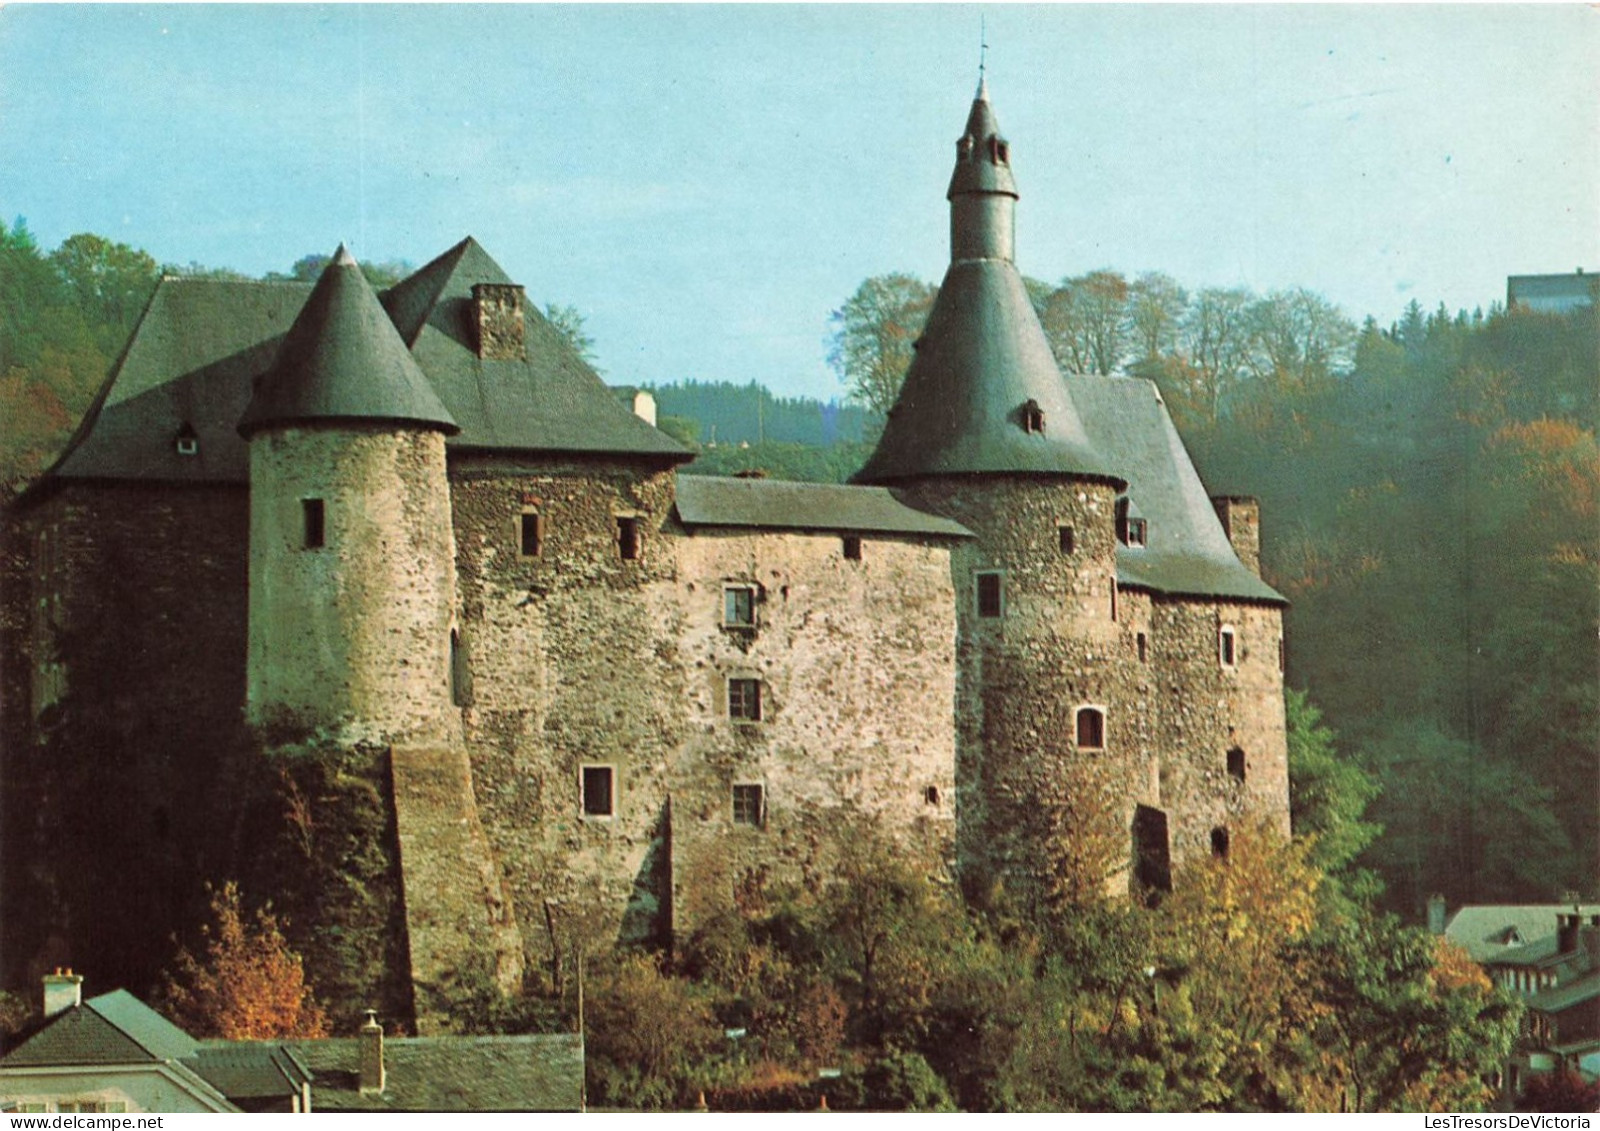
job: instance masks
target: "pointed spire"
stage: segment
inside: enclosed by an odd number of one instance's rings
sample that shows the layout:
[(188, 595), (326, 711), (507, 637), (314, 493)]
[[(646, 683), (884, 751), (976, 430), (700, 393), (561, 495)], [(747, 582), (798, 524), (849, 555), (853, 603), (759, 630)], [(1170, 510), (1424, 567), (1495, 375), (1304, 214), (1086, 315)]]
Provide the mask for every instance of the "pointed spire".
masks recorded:
[(452, 433), (460, 430), (425, 377), (346, 246), (340, 244), (286, 335), (272, 365), (256, 379), (251, 401), (238, 427), (246, 438), (265, 427), (328, 421), (395, 421)]

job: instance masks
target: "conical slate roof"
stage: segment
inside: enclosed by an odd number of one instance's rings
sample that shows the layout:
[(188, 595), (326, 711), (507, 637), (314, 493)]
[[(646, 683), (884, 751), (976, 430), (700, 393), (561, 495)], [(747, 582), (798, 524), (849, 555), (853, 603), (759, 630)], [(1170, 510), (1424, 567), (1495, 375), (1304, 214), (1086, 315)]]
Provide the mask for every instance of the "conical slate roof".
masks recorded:
[[(928, 475), (999, 473), (1073, 474), (1120, 480), (1091, 445), (1005, 241), (976, 257), (954, 259), (945, 277), (895, 405), (889, 413), (876, 450), (854, 480), (861, 483), (888, 483)], [(980, 86), (958, 149), (949, 194), (954, 210), (956, 197), (976, 195), (1017, 197), (1016, 189), (985, 87)], [(1009, 224), (1009, 213), (1003, 221), (990, 218), (964, 221)], [(953, 238), (953, 246), (974, 246)]]
[(255, 380), (251, 401), (237, 427), (246, 438), (265, 427), (331, 421), (396, 421), (455, 434), (460, 428), (441, 402), (349, 252), (341, 245), (289, 330), (273, 364)]
[[(993, 473), (1076, 474), (1118, 479), (1091, 445), (1015, 266), (1003, 260), (977, 259), (952, 263), (944, 279), (909, 372), (874, 453), (854, 480), (863, 483), (883, 483), (930, 475)], [(1042, 429), (1028, 430), (1030, 402), (1042, 415)]]

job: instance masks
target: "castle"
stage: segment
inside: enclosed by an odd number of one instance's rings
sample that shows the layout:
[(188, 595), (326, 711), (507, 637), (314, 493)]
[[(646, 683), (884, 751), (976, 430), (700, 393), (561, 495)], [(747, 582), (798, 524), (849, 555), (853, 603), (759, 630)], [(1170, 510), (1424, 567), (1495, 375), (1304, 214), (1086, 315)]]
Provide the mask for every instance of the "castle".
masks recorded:
[[(685, 448), (625, 410), (470, 237), (380, 295), (342, 248), (315, 284), (164, 278), (69, 449), (12, 510), (6, 589), (7, 851), (35, 860), (8, 884), (57, 894), (82, 939), (98, 900), (136, 900), (154, 924), (220, 851), (189, 828), (229, 806), (232, 770), (206, 753), (243, 725), (265, 747), (303, 740), (379, 752), (419, 1025), (447, 1025), (449, 973), (477, 954), (507, 986), (542, 955), (551, 915), (582, 903), (622, 936), (683, 935), (756, 880), (815, 880), (865, 820), (889, 839), (938, 855), (964, 880), (1001, 882), (1025, 899), (1050, 887), (1065, 813), (1108, 810), (1123, 833), (1121, 884), (1161, 888), (1184, 859), (1228, 852), (1229, 830), (1249, 820), (1288, 826), (1281, 597), (1259, 578), (1259, 510), (1250, 498), (1208, 497), (1151, 382), (1060, 374), (1013, 260), (1015, 188), (1008, 145), (980, 84), (949, 181), (951, 263), (878, 448), (848, 487), (694, 476)], [(49, 866), (50, 836), (82, 813), (109, 855), (155, 844), (116, 891), (80, 892)], [(39, 755), (63, 705), (86, 686), (107, 688), (106, 749), (67, 751), (89, 768), (65, 786), (63, 754)], [(115, 792), (95, 790), (96, 760), (122, 767)]]

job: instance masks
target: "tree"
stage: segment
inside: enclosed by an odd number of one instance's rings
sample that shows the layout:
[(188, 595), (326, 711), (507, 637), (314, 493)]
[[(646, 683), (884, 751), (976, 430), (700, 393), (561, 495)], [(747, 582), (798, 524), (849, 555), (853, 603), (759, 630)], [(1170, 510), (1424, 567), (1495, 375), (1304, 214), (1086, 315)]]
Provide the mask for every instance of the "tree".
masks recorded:
[(327, 1017), (306, 983), (300, 956), (288, 947), (277, 919), (266, 906), (246, 918), (237, 884), (229, 882), (211, 892), (212, 922), (203, 928), (204, 951), (198, 958), (186, 948), (180, 950), (164, 982), (159, 996), (174, 1021), (193, 1035), (238, 1040), (327, 1036)]
[(595, 341), (586, 331), (586, 318), (575, 306), (547, 303), (544, 310), (545, 318), (580, 359), (598, 372), (594, 350)]
[(1174, 279), (1160, 272), (1145, 272), (1138, 276), (1128, 289), (1128, 317), (1133, 347), (1137, 360), (1155, 359), (1175, 353), (1177, 347), (1180, 327), (1188, 305), (1188, 294)]
[(1252, 332), (1247, 314), (1253, 297), (1245, 289), (1206, 288), (1196, 294), (1179, 326), (1179, 349), (1187, 365), (1184, 380), (1189, 399), (1203, 420), (1214, 423), (1222, 417), (1224, 408), (1245, 364), (1251, 346)]
[(145, 252), (91, 233), (81, 233), (69, 237), (50, 255), (50, 261), (59, 273), (72, 299), (87, 318), (103, 329), (100, 344), (107, 352), (114, 353), (119, 349), (158, 280), (160, 272), (156, 261)]
[(1118, 370), (1129, 350), (1129, 284), (1120, 273), (1107, 269), (1101, 269), (1079, 277), (1065, 279), (1045, 303), (1042, 324), (1059, 366), (1066, 372), (1108, 375)]
[(920, 335), (937, 292), (933, 286), (906, 274), (893, 274), (866, 279), (840, 309), (832, 312), (828, 360), (851, 397), (883, 419), (894, 404), (913, 357), (913, 346)]
[(1305, 693), (1289, 687), (1285, 691), (1291, 821), (1295, 836), (1316, 838), (1307, 859), (1330, 877), (1342, 871), (1381, 834), (1381, 826), (1361, 819), (1369, 805), (1382, 791), (1378, 781), (1354, 763), (1339, 756), (1333, 731), (1322, 724), (1321, 713)]

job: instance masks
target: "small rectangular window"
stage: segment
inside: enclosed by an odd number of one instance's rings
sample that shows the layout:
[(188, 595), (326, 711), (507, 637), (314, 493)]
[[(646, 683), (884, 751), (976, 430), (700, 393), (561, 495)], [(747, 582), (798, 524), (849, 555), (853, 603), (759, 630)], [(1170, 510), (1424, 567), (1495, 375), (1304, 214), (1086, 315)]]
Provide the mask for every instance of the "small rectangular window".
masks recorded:
[(321, 548), (325, 545), (326, 533), (324, 500), (317, 498), (302, 499), (303, 539), (304, 548), (309, 549)]
[(615, 813), (615, 776), (613, 767), (600, 765), (584, 765), (581, 771), (582, 809), (584, 817), (610, 817)]
[(1058, 531), (1060, 552), (1065, 555), (1069, 555), (1075, 553), (1075, 532), (1072, 526), (1059, 526)]
[(519, 552), (522, 557), (538, 557), (542, 555), (544, 536), (544, 516), (537, 512), (527, 512), (519, 515)]
[(747, 586), (729, 586), (724, 589), (724, 608), (723, 623), (726, 628), (755, 628), (755, 588)]
[(617, 532), (620, 557), (624, 560), (638, 560), (640, 553), (640, 533), (638, 519), (631, 517), (619, 517), (617, 521)]
[(731, 719), (743, 721), (760, 721), (762, 716), (761, 685), (760, 680), (745, 678), (728, 679), (727, 688), (728, 715)]
[(735, 784), (732, 789), (733, 823), (759, 827), (764, 826), (764, 787), (759, 784)]
[(1239, 747), (1228, 749), (1226, 766), (1228, 775), (1241, 783), (1246, 780), (1246, 755), (1244, 750)]
[(842, 539), (842, 550), (843, 556), (846, 560), (857, 561), (862, 560), (862, 540), (859, 536), (851, 535), (845, 535)]
[(1219, 632), (1219, 656), (1222, 666), (1230, 668), (1236, 666), (1236, 639), (1234, 629), (1224, 627)]
[(976, 574), (976, 595), (977, 615), (981, 618), (1000, 618), (1003, 614), (1003, 574), (995, 571)]
[(1145, 633), (1141, 632), (1136, 635), (1136, 640), (1138, 661), (1143, 664), (1148, 662), (1148, 639)]
[(1105, 715), (1099, 708), (1083, 707), (1076, 712), (1076, 744), (1081, 749), (1103, 749), (1105, 744)]

